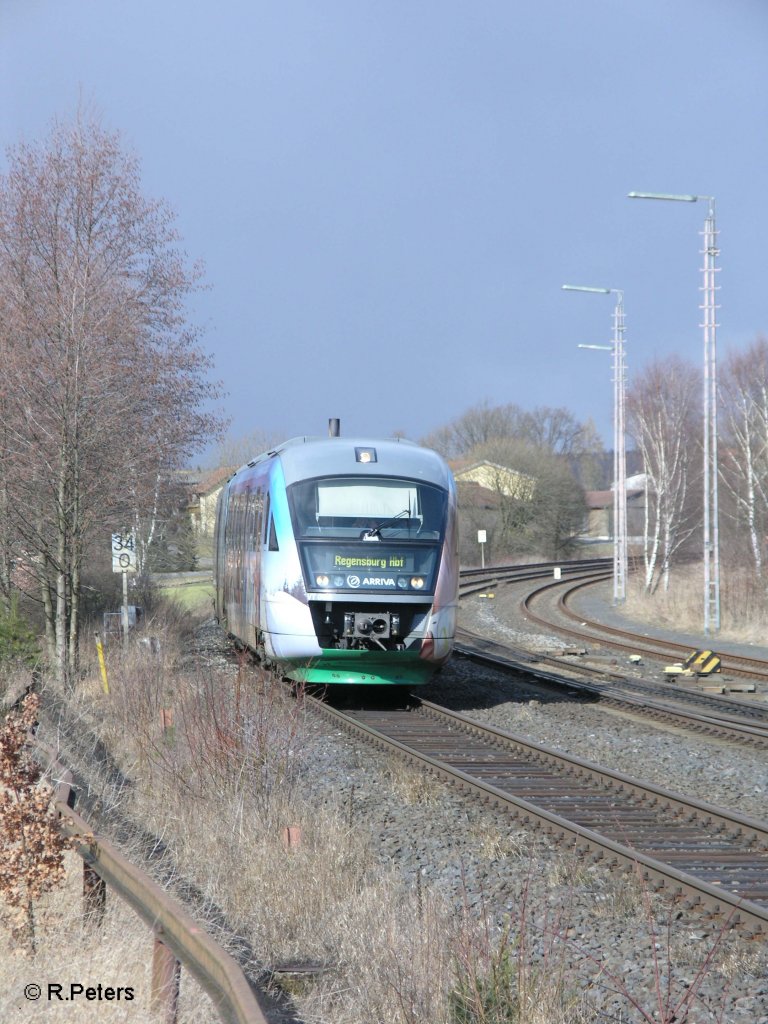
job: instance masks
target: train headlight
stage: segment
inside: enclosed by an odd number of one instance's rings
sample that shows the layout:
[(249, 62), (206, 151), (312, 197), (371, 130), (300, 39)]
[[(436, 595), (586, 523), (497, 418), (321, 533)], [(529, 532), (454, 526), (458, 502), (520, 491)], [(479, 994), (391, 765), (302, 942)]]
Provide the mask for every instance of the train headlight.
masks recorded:
[(419, 590), (424, 587), (424, 578), (417, 576), (411, 578), (410, 584), (413, 589)]
[(404, 590), (408, 588), (408, 579), (400, 575), (397, 580), (397, 587)]
[(329, 576), (322, 574), (316, 576), (316, 582), (317, 586), (322, 587), (328, 587), (330, 582)]
[(356, 447), (355, 450), (356, 461), (362, 464), (377, 463), (377, 453), (375, 447)]

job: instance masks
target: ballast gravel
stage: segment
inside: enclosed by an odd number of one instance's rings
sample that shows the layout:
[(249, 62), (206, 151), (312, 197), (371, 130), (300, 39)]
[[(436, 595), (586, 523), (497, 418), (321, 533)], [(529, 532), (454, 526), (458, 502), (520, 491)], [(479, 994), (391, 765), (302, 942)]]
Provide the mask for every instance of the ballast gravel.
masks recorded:
[[(467, 907), (492, 921), (499, 934), (507, 928), (525, 940), (528, 958), (542, 970), (562, 973), (569, 996), (588, 1009), (581, 1020), (623, 1022), (662, 1020), (706, 1024), (768, 1024), (768, 944), (743, 940), (704, 917), (669, 907), (630, 877), (581, 860), (537, 832), (524, 829), (501, 811), (477, 805), (440, 782), (424, 779), (317, 718), (308, 727), (317, 735), (303, 787), (310, 800), (342, 807), (352, 826), (366, 831), (381, 863), (397, 870), (415, 897), (428, 886), (448, 900), (459, 915)], [(663, 786), (765, 821), (767, 783), (766, 755), (741, 750), (723, 742), (701, 739), (619, 714), (535, 695), (527, 684), (455, 657), (425, 692), (424, 697), (521, 736)], [(462, 620), (471, 630), (505, 633), (510, 641), (534, 647), (552, 645), (553, 639), (532, 634), (529, 625), (490, 621), (494, 614), (470, 601), (462, 606)], [(693, 987), (698, 991), (692, 1007), (673, 1018), (668, 1010)], [(670, 998), (658, 996), (659, 976), (664, 989), (669, 975)], [(708, 953), (716, 942), (716, 968), (707, 962)]]

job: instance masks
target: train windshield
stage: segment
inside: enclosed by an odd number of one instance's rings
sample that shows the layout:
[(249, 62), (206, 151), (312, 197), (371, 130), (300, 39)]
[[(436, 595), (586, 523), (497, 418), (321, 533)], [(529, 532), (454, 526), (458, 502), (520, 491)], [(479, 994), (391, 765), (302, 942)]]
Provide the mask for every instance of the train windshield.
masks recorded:
[(308, 590), (318, 592), (391, 591), (404, 595), (433, 592), (448, 508), (448, 493), (439, 487), (412, 480), (371, 477), (340, 477), (303, 481), (288, 487), (288, 496)]
[(448, 495), (441, 488), (415, 481), (383, 478), (326, 478), (297, 483), (288, 488), (297, 539), (317, 537), (377, 542), (394, 539), (403, 540), (439, 541), (443, 533)]

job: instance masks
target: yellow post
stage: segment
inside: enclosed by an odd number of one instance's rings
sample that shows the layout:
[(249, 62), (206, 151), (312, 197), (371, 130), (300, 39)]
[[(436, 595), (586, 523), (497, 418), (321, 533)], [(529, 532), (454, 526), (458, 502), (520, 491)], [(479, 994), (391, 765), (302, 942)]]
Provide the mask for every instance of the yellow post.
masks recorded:
[(106, 665), (104, 656), (103, 647), (99, 633), (97, 631), (95, 634), (96, 645), (103, 685), (105, 694), (109, 694), (109, 690)]

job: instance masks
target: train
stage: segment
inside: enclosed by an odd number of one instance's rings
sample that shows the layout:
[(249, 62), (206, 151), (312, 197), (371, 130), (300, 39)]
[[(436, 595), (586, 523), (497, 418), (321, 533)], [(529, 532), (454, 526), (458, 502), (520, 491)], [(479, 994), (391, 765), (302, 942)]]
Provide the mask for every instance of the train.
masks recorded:
[(450, 468), (438, 453), (404, 439), (347, 438), (329, 428), (329, 437), (294, 437), (249, 461), (226, 482), (218, 498), (214, 545), (215, 616), (229, 634), (289, 679), (308, 684), (413, 686), (426, 683), (449, 657), (455, 640), (459, 574), (456, 488)]

